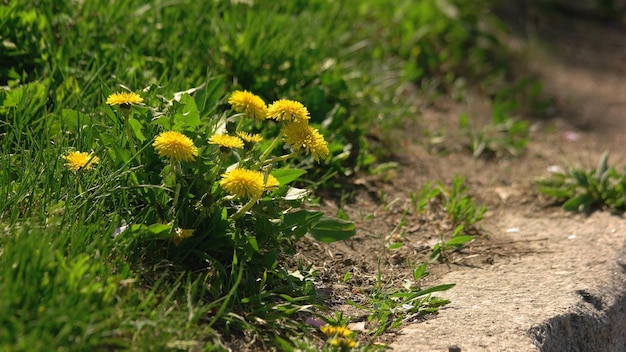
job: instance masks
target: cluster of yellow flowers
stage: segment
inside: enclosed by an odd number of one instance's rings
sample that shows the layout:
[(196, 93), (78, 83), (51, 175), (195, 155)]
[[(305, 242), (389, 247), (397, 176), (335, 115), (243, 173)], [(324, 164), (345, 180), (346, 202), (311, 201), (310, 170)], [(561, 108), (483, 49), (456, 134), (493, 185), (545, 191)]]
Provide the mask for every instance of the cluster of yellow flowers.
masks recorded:
[(357, 346), (357, 342), (352, 338), (353, 332), (346, 327), (340, 326), (325, 325), (320, 327), (320, 331), (329, 337), (328, 343), (333, 346), (339, 347), (343, 350), (349, 349), (353, 348)]
[[(271, 119), (281, 122), (283, 126), (281, 130), (285, 143), (296, 152), (303, 150), (312, 156), (317, 161), (328, 156), (330, 152), (327, 143), (318, 131), (308, 125), (309, 113), (304, 105), (295, 101), (284, 99), (279, 100), (267, 106), (263, 99), (253, 93), (245, 91), (235, 91), (230, 97), (228, 101), (236, 112), (255, 120), (260, 121)], [(266, 175), (256, 170), (240, 169), (234, 169), (223, 174), (219, 185), (228, 192), (236, 196), (252, 198), (260, 196), (263, 191), (275, 189), (278, 185), (278, 180), (271, 175)], [(245, 132), (238, 132), (237, 136), (227, 135), (214, 135), (209, 139), (209, 143), (217, 145), (226, 150), (233, 148), (242, 148), (261, 141), (262, 136)]]
[(306, 107), (299, 102), (285, 99), (278, 100), (267, 106), (261, 98), (247, 91), (235, 91), (231, 96), (228, 101), (232, 106), (235, 111), (257, 120), (273, 119), (283, 124), (281, 132), (287, 145), (295, 151), (304, 150), (307, 154), (311, 154), (316, 161), (327, 157), (330, 153), (327, 143), (317, 129), (310, 127), (308, 123), (310, 116)]
[[(308, 123), (310, 117), (307, 108), (299, 102), (285, 99), (278, 100), (268, 106), (260, 97), (247, 91), (235, 91), (230, 97), (228, 101), (236, 112), (258, 121), (272, 119), (282, 123), (281, 134), (285, 143), (295, 152), (303, 151), (311, 155), (318, 162), (330, 154), (327, 143), (317, 129), (311, 127)], [(219, 184), (222, 188), (232, 195), (243, 198), (259, 198), (264, 191), (271, 191), (279, 187), (279, 182), (274, 176), (254, 170), (236, 168), (222, 174)], [(160, 156), (167, 158), (172, 162), (192, 162), (199, 154), (198, 149), (190, 138), (177, 131), (166, 131), (159, 134), (155, 139), (152, 145)], [(219, 146), (223, 152), (228, 152), (232, 149), (250, 148), (263, 139), (260, 135), (239, 131), (236, 135), (222, 134), (215, 134), (208, 139), (209, 144)], [(83, 152), (71, 152), (64, 156), (67, 167), (74, 171), (81, 169), (91, 169), (99, 160), (97, 156)], [(111, 94), (105, 102), (110, 106), (117, 105), (124, 109), (128, 109), (132, 106), (140, 104), (144, 101), (137, 93), (122, 92)]]

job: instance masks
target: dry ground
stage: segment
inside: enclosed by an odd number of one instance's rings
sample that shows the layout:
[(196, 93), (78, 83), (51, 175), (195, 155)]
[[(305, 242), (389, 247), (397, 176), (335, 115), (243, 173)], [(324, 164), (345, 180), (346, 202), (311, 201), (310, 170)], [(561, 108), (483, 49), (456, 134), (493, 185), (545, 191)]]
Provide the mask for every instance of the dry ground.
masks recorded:
[[(410, 192), (419, 191), (427, 182), (440, 180), (449, 185), (455, 175), (465, 176), (470, 193), (477, 202), (486, 204), (489, 209), (484, 220), (477, 224), (478, 235), (475, 241), (450, 256), (447, 263), (434, 263), (429, 266), (430, 276), (422, 282), (423, 286), (450, 282), (446, 279), (469, 280), (466, 275), (506, 275), (512, 265), (527, 263), (524, 258), (538, 263), (571, 259), (567, 255), (580, 256), (581, 246), (603, 245), (589, 249), (596, 252), (622, 246), (621, 218), (607, 214), (589, 216), (568, 214), (537, 193), (534, 180), (548, 175), (549, 166), (594, 168), (603, 151), (610, 151), (610, 164), (621, 166), (626, 164), (626, 149), (622, 147), (626, 128), (626, 26), (595, 19), (567, 18), (555, 14), (533, 22), (531, 31), (519, 37), (511, 37), (512, 44), (526, 53), (530, 71), (539, 77), (545, 93), (553, 99), (550, 111), (542, 116), (522, 116), (532, 123), (531, 140), (524, 155), (511, 158), (474, 158), (459, 144), (458, 116), (466, 112), (475, 123), (488, 121), (490, 112), (487, 99), (478, 92), (469, 92), (464, 102), (441, 99), (435, 104), (415, 104), (415, 116), (396, 132), (393, 159), (399, 167), (381, 175), (360, 177), (346, 191), (347, 199), (341, 202), (338, 197), (328, 197), (323, 204), (330, 213), (345, 212), (358, 226), (357, 236), (348, 241), (327, 245), (304, 240), (298, 259), (311, 264), (320, 276), (319, 289), (328, 295), (327, 303), (331, 309), (343, 311), (355, 322), (367, 321), (367, 313), (351, 308), (345, 301), (363, 302), (376, 283), (378, 272), (389, 287), (398, 287), (411, 278), (411, 263), (420, 263), (427, 260), (441, 233), (449, 233), (450, 225), (439, 211), (419, 214), (412, 210)], [(394, 349), (412, 351), (411, 339), (402, 339), (405, 332), (393, 330), (374, 340), (386, 343), (396, 341)], [(436, 152), (424, 134), (445, 131), (445, 153)], [(599, 235), (600, 241), (589, 237), (577, 242), (571, 240), (588, 234), (583, 229), (597, 229), (591, 235)], [(594, 260), (613, 263), (613, 258), (595, 252)], [(507, 350), (507, 348), (485, 342), (485, 350)], [(398, 241), (404, 244), (399, 250), (386, 249), (389, 244)], [(453, 309), (444, 309), (438, 317), (459, 314)], [(548, 270), (539, 264), (519, 270)], [(589, 268), (560, 268), (566, 278), (569, 270), (585, 270)], [(511, 286), (526, 286), (528, 282), (511, 282)], [(451, 339), (441, 342), (442, 346), (458, 343)], [(485, 287), (497, 296), (498, 287)], [(463, 282), (457, 282), (456, 290), (463, 290)], [(522, 321), (520, 328), (534, 321)], [(618, 232), (614, 237), (603, 230)], [(456, 299), (468, 299), (460, 293)], [(352, 277), (344, 281), (346, 272)], [(434, 330), (435, 324), (425, 328)]]

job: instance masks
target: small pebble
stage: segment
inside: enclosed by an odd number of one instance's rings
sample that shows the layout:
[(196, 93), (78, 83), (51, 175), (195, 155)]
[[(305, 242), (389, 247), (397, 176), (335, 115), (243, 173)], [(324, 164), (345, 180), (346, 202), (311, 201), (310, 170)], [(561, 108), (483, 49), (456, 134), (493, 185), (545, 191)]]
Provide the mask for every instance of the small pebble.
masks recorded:
[(461, 352), (461, 348), (459, 346), (455, 345), (451, 345), (450, 347), (449, 345), (448, 351), (451, 352)]

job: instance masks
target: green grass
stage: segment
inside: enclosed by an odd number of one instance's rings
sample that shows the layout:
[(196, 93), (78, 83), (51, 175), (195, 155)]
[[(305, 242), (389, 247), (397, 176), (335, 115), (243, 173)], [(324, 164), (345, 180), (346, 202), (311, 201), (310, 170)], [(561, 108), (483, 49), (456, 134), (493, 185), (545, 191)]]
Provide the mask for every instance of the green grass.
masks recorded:
[[(398, 99), (398, 88), (409, 81), (441, 92), (464, 76), (475, 78), (507, 67), (489, 57), (499, 49), (496, 39), (481, 26), (482, 18), (489, 18), (489, 2), (450, 1), (446, 9), (436, 0), (422, 1), (417, 8), (408, 0), (391, 7), (388, 1), (256, 1), (254, 5), (225, 1), (51, 1), (29, 2), (13, 0), (0, 5), (0, 116), (0, 188), (4, 197), (0, 197), (0, 321), (0, 349), (5, 350), (214, 350), (241, 349), (251, 342), (258, 348), (335, 348), (316, 337), (315, 328), (304, 323), (304, 316), (325, 315), (309, 268), (299, 268), (299, 276), (287, 269), (283, 259), (293, 253), (294, 243), (305, 234), (324, 243), (354, 236), (354, 225), (300, 207), (309, 203), (308, 195), (318, 187), (341, 187), (333, 179), (371, 166), (376, 157), (365, 136), (374, 125), (388, 129), (405, 117), (411, 102)], [(247, 89), (270, 103), (283, 97), (303, 103), (311, 113), (310, 126), (318, 129), (328, 143), (329, 156), (319, 162), (302, 152), (295, 154), (278, 142), (281, 126), (277, 123), (259, 124), (236, 115), (227, 102), (233, 90)], [(270, 174), (280, 180), (280, 188), (245, 200), (228, 194), (218, 182), (229, 166), (237, 164), (263, 173), (265, 182)], [(194, 161), (180, 163), (157, 156), (152, 144), (156, 136), (170, 129), (184, 134), (200, 149)], [(262, 134), (265, 140), (250, 150), (226, 153), (206, 140), (223, 127)], [(68, 170), (62, 157), (72, 150), (91, 153), (100, 159), (93, 169)], [(104, 104), (109, 94), (122, 91), (138, 92), (145, 102), (128, 110)], [(393, 300), (411, 304), (433, 290), (413, 288), (393, 294)], [(178, 234), (192, 228), (195, 234), (179, 243)], [(373, 299), (387, 301), (383, 292)], [(375, 348), (362, 344), (361, 351)]]

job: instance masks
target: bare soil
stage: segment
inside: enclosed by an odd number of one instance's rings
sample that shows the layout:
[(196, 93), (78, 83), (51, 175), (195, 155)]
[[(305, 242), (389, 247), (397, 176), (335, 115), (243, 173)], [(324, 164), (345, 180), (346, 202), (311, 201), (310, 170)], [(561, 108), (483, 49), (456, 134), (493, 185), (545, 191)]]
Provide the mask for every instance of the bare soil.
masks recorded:
[[(616, 280), (601, 277), (605, 271), (611, 271), (626, 235), (622, 216), (600, 212), (585, 215), (566, 213), (551, 201), (538, 193), (534, 181), (548, 175), (550, 166), (594, 168), (603, 152), (610, 151), (610, 165), (626, 165), (626, 149), (623, 142), (626, 129), (626, 25), (603, 20), (546, 14), (525, 22), (519, 36), (511, 35), (511, 45), (525, 55), (529, 72), (539, 77), (545, 95), (553, 100), (541, 116), (523, 115), (531, 124), (531, 139), (526, 151), (518, 157), (497, 156), (488, 158), (473, 158), (458, 128), (459, 115), (466, 112), (475, 126), (489, 121), (491, 112), (488, 98), (478, 90), (467, 92), (463, 101), (441, 98), (434, 103), (416, 99), (415, 116), (396, 130), (389, 160), (397, 162), (397, 167), (381, 174), (360, 176), (340, 194), (328, 195), (321, 205), (331, 214), (345, 212), (358, 228), (357, 236), (347, 241), (327, 245), (303, 239), (296, 259), (311, 265), (319, 276), (318, 289), (328, 297), (326, 303), (331, 310), (343, 312), (354, 322), (363, 322), (358, 339), (390, 344), (396, 351), (444, 350), (457, 344), (462, 350), (514, 351), (533, 350), (530, 341), (518, 336), (507, 341), (500, 336), (518, 331), (521, 335), (551, 316), (542, 316), (544, 311), (556, 314), (575, 304), (576, 292), (589, 289), (593, 279), (609, 286)], [(368, 322), (368, 313), (346, 303), (365, 303), (377, 283), (382, 282), (392, 291), (411, 281), (413, 265), (428, 261), (434, 244), (451, 234), (452, 225), (439, 205), (433, 202), (427, 212), (414, 211), (410, 194), (421, 190), (428, 182), (437, 181), (450, 185), (455, 175), (463, 176), (469, 192), (478, 204), (486, 204), (489, 210), (473, 231), (477, 238), (460, 250), (449, 253), (445, 262), (432, 262), (428, 268), (430, 275), (419, 283), (422, 288), (437, 284), (458, 283), (445, 297), (453, 301), (435, 317), (416, 317), (398, 329), (391, 329), (381, 336), (373, 337), (367, 332), (376, 329), (375, 323)], [(573, 300), (562, 299), (554, 313), (543, 306), (541, 298), (526, 299), (524, 295), (551, 286)], [(518, 309), (517, 315), (498, 330), (499, 317), (509, 316), (498, 309), (501, 301), (509, 301), (517, 291), (520, 303), (513, 308), (503, 306), (501, 310)], [(433, 144), (426, 136), (445, 130), (443, 143)], [(529, 271), (545, 277), (546, 283), (527, 275)], [(478, 299), (473, 290), (477, 285), (485, 295)], [(547, 290), (547, 302), (560, 299)], [(493, 312), (491, 317), (476, 317), (479, 312)], [(455, 316), (462, 315), (461, 326), (455, 326)], [(399, 249), (389, 249), (395, 243), (403, 244)], [(437, 325), (439, 319), (446, 319), (445, 326)], [(480, 328), (481, 318), (490, 321)], [(477, 342), (468, 343), (470, 334)], [(407, 87), (407, 95), (412, 96), (411, 87)], [(418, 340), (424, 348), (415, 347)], [(474, 309), (471, 314), (462, 309)]]

